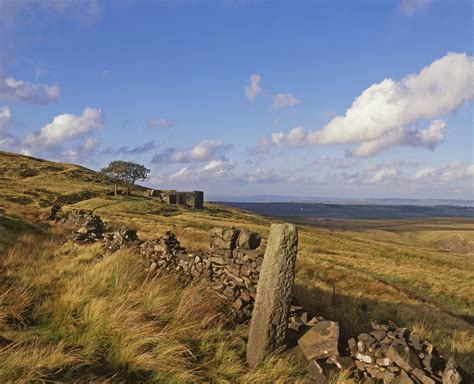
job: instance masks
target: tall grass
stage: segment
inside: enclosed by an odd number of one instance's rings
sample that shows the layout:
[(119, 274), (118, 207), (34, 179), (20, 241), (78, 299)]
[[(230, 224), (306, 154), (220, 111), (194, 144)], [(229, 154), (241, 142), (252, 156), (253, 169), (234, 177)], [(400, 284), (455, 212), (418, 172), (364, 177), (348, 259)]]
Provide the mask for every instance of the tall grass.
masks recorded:
[[(2, 276), (10, 282), (10, 288), (2, 291), (1, 300), (9, 305), (2, 306), (0, 333), (14, 342), (0, 349), (0, 382), (63, 381), (181, 383), (215, 382), (220, 383), (264, 383), (282, 379), (293, 381), (304, 374), (304, 369), (277, 355), (271, 357), (256, 369), (249, 371), (245, 363), (245, 348), (247, 326), (231, 327), (225, 310), (226, 306), (210, 287), (203, 284), (184, 286), (172, 275), (166, 274), (150, 276), (145, 272), (137, 254), (131, 251), (121, 251), (107, 255), (100, 245), (79, 246), (69, 243), (58, 246), (64, 239), (64, 233), (57, 228), (44, 235), (25, 235), (7, 254), (2, 263)], [(98, 256), (103, 256), (102, 261), (96, 262)]]

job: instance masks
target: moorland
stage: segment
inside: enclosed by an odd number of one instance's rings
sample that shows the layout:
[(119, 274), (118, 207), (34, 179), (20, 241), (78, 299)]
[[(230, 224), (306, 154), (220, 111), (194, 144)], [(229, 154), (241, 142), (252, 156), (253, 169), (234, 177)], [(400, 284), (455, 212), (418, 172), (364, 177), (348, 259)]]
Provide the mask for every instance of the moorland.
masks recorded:
[[(78, 208), (91, 210), (100, 215), (111, 229), (124, 225), (136, 228), (141, 240), (154, 239), (170, 229), (187, 249), (202, 249), (208, 246), (208, 230), (215, 226), (247, 228), (261, 233), (265, 241), (271, 223), (282, 220), (219, 204), (207, 203), (202, 211), (167, 205), (145, 195), (143, 187), (137, 187), (131, 197), (110, 195), (114, 185), (98, 173), (76, 165), (52, 162), (0, 151), (0, 336), (14, 342), (3, 346), (0, 340), (0, 382), (200, 382), (233, 383), (296, 382), (304, 377), (305, 369), (289, 351), (275, 353), (253, 370), (245, 365), (245, 343), (248, 332), (248, 324), (229, 324), (226, 309), (221, 300), (205, 284), (183, 285), (170, 273), (151, 278), (143, 271), (135, 253), (123, 250), (109, 255), (99, 243), (81, 246), (68, 241), (69, 229), (46, 222), (43, 217), (53, 203), (58, 202), (67, 210)], [(349, 336), (368, 330), (372, 320), (383, 322), (391, 321), (414, 330), (433, 342), (444, 356), (454, 356), (467, 371), (474, 371), (474, 252), (474, 219), (446, 218), (298, 221), (300, 237), (294, 298), (313, 314), (339, 322), (343, 334)], [(343, 375), (330, 377), (333, 383), (351, 382)], [(97, 256), (103, 261), (95, 263)]]

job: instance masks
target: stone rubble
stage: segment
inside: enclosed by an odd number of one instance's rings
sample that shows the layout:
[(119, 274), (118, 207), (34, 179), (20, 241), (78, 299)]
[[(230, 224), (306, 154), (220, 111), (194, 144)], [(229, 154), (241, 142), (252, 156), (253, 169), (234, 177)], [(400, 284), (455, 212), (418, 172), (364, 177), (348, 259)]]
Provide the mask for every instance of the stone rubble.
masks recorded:
[(57, 203), (56, 203), (54, 204), (53, 204), (49, 212), (46, 214), (45, 219), (49, 221), (55, 221), (59, 220), (61, 211), (61, 205)]
[(134, 229), (125, 227), (121, 227), (120, 229), (111, 233), (106, 234), (104, 238), (104, 242), (106, 247), (109, 251), (114, 252), (120, 249), (127, 247), (134, 247), (139, 246), (140, 242), (137, 235), (137, 231)]
[(346, 348), (339, 338), (339, 328), (337, 323), (325, 320), (320, 317), (308, 320), (308, 315), (302, 307), (292, 306), (290, 317), (289, 329), (304, 334), (298, 338), (298, 345), (308, 362), (308, 376), (312, 383), (321, 384), (326, 384), (328, 375), (332, 369), (347, 370), (359, 381), (378, 381), (387, 384), (466, 384), (471, 383), (469, 375), (460, 368), (455, 359), (451, 357), (446, 363), (443, 358), (429, 341), (422, 340), (419, 335), (405, 328), (398, 328), (392, 323), (388, 325), (372, 323), (372, 331), (368, 333), (361, 333), (357, 337), (348, 339)]
[[(350, 370), (352, 376), (361, 381), (376, 381), (387, 384), (470, 384), (471, 380), (452, 357), (445, 361), (432, 344), (406, 328), (400, 328), (392, 323), (388, 325), (372, 323), (372, 330), (349, 339), (345, 343), (340, 340), (338, 323), (318, 317), (310, 318), (303, 307), (292, 305), (290, 311), (287, 335), (293, 335), (308, 362), (308, 381), (318, 384), (326, 384), (329, 370)], [(125, 227), (104, 236), (105, 226), (99, 216), (85, 210), (74, 210), (65, 215), (60, 215), (60, 207), (54, 206), (48, 217), (52, 220), (72, 226), (76, 229), (72, 237), (73, 241), (83, 243), (103, 241), (107, 249), (111, 251), (130, 246), (137, 247), (143, 258), (147, 271), (154, 273), (160, 270), (176, 272), (187, 281), (209, 281), (218, 292), (229, 301), (230, 308), (238, 321), (248, 320), (251, 316), (256, 294), (256, 288), (265, 251), (258, 249), (262, 240), (259, 234), (245, 230), (214, 228), (210, 230), (210, 250), (190, 253), (182, 247), (173, 232), (167, 232), (158, 239), (140, 242), (136, 231)]]
[(103, 236), (106, 226), (99, 216), (87, 211), (79, 210), (74, 210), (62, 219), (62, 222), (66, 224), (71, 225), (77, 229), (74, 232), (71, 236), (71, 240), (77, 243), (91, 243), (96, 241), (103, 240)]

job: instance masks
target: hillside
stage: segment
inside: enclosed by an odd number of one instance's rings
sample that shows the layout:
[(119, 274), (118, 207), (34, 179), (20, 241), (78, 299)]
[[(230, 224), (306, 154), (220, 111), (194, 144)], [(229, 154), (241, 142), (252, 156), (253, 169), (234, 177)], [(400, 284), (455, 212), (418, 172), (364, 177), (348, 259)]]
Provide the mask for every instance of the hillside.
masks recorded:
[[(185, 247), (192, 249), (207, 248), (209, 229), (216, 226), (247, 228), (257, 231), (266, 239), (270, 223), (278, 221), (242, 210), (209, 203), (200, 211), (165, 205), (155, 199), (137, 195), (129, 198), (109, 196), (112, 186), (97, 173), (75, 165), (55, 163), (0, 151), (0, 248), (2, 264), (0, 297), (5, 305), (0, 317), (0, 335), (16, 343), (0, 352), (0, 382), (16, 379), (29, 380), (110, 380), (114, 382), (272, 382), (285, 379), (293, 382), (304, 376), (304, 369), (286, 355), (277, 355), (252, 371), (245, 367), (243, 354), (247, 329), (246, 324), (231, 330), (221, 325), (225, 312), (204, 286), (181, 287), (170, 275), (161, 280), (147, 281), (134, 255), (122, 251), (109, 256), (98, 244), (79, 247), (66, 241), (69, 231), (64, 226), (51, 226), (41, 219), (53, 201), (63, 202), (63, 210), (78, 208), (95, 210), (112, 229), (124, 225), (136, 228), (140, 239), (153, 239), (170, 229)], [(432, 340), (446, 356), (454, 355), (467, 370), (474, 370), (474, 301), (474, 262), (470, 251), (458, 246), (470, 241), (474, 225), (472, 221), (429, 220), (429, 228), (413, 225), (402, 231), (389, 230), (390, 223), (375, 220), (373, 224), (346, 221), (315, 227), (301, 226), (295, 298), (314, 314), (338, 321), (345, 335), (354, 335), (369, 328), (371, 320), (391, 321), (418, 331), (423, 337)], [(99, 256), (104, 258), (101, 263), (92, 263)]]

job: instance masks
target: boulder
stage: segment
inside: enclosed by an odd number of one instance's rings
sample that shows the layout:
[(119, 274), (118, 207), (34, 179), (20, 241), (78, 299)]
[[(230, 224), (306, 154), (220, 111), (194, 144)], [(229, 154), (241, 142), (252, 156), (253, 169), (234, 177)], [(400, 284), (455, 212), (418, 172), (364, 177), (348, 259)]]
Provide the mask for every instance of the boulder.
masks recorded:
[(229, 229), (223, 228), (214, 228), (210, 230), (210, 244), (211, 248), (216, 249), (231, 250), (235, 249), (238, 236), (239, 236), (240, 231), (234, 228)]
[(406, 371), (411, 371), (416, 368), (421, 368), (421, 364), (415, 351), (408, 346), (398, 345), (393, 342), (387, 351), (386, 356), (399, 367)]
[(308, 330), (298, 341), (298, 342), (303, 352), (308, 360), (320, 359), (338, 355), (339, 324), (336, 322), (324, 320), (317, 323)]
[(247, 230), (241, 230), (236, 243), (237, 248), (250, 250), (257, 249), (260, 245), (261, 241), (261, 237), (258, 233)]

